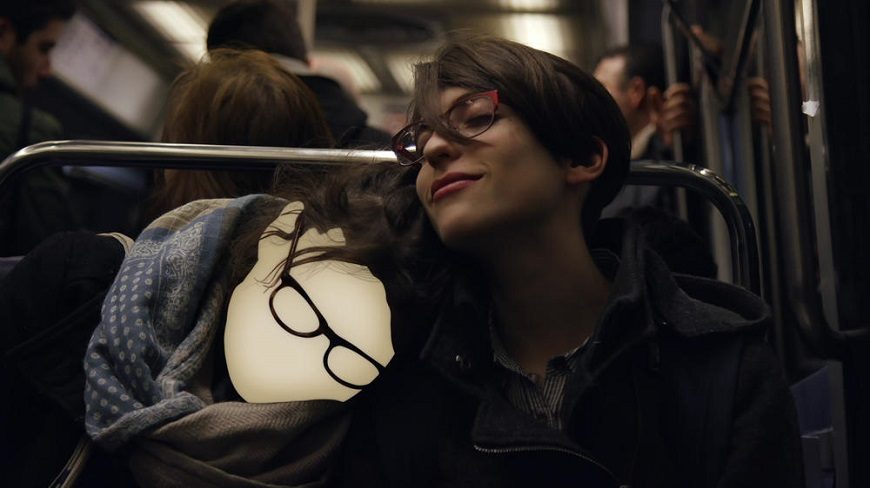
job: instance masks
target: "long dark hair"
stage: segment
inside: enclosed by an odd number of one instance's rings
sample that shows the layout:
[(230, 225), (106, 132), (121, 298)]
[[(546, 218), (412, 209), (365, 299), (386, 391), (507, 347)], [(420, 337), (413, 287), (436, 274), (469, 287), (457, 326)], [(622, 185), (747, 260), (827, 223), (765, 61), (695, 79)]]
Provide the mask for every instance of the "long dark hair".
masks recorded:
[[(334, 260), (370, 266), (374, 274), (397, 279), (409, 285), (420, 277), (416, 273), (443, 253), (443, 249), (426, 216), (415, 191), (416, 168), (386, 163), (352, 165), (329, 171), (313, 171), (309, 168), (285, 166), (279, 169), (279, 184), (273, 194), (290, 200), (303, 202), (304, 228), (325, 232), (332, 228), (341, 227), (346, 240), (345, 246), (336, 247), (316, 247), (299, 250), (295, 255), (289, 256), (283, 268), (323, 260)], [(262, 232), (276, 218), (276, 214), (269, 214), (246, 224)], [(235, 247), (243, 249), (255, 248), (260, 235), (247, 234)], [(295, 232), (274, 231), (268, 234), (294, 240)]]
[[(286, 167), (279, 170), (281, 184), (276, 188), (275, 195), (303, 203), (304, 208), (296, 220), (304, 222), (304, 227), (285, 232), (274, 230), (267, 233), (292, 241), (309, 229), (315, 229), (321, 233), (336, 227), (342, 228), (346, 245), (339, 247), (316, 247), (298, 250), (289, 256), (271, 277), (275, 281), (290, 267), (314, 261), (333, 260), (359, 264), (367, 267), (384, 284), (393, 317), (393, 342), (397, 355), (413, 354), (421, 348), (439, 306), (443, 301), (453, 275), (450, 263), (455, 263), (431, 226), (416, 193), (415, 184), (417, 168), (381, 163), (354, 165), (328, 171), (315, 171), (300, 166)], [(231, 247), (231, 284), (239, 283), (254, 265), (257, 257), (257, 244), (267, 226), (278, 216), (278, 207), (271, 203), (257, 218), (248, 221)]]

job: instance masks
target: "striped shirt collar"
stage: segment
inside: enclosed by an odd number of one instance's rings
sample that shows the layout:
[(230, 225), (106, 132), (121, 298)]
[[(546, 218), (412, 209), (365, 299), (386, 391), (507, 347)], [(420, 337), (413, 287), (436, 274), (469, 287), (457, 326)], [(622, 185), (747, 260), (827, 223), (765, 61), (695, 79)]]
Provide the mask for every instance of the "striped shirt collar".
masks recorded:
[[(557, 430), (561, 430), (566, 422), (563, 417), (562, 406), (568, 377), (579, 371), (583, 351), (590, 339), (589, 337), (580, 345), (561, 355), (555, 356), (548, 361), (545, 376), (541, 381), (533, 374), (526, 372), (507, 351), (496, 325), (493, 308), (490, 304), (488, 318), (490, 342), (493, 353), (493, 361), (502, 378), (501, 391), (512, 405), (521, 411)], [(619, 265), (619, 260), (612, 252), (596, 248), (592, 253), (592, 257), (603, 274), (612, 280)]]

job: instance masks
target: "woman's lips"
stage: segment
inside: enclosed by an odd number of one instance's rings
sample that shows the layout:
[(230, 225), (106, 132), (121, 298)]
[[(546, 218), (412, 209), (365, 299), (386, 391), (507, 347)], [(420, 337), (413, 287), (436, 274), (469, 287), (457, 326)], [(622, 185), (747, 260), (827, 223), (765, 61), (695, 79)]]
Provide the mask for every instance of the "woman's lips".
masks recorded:
[(451, 194), (462, 190), (475, 183), (483, 175), (474, 175), (462, 173), (449, 173), (434, 181), (432, 185), (431, 200), (435, 202)]

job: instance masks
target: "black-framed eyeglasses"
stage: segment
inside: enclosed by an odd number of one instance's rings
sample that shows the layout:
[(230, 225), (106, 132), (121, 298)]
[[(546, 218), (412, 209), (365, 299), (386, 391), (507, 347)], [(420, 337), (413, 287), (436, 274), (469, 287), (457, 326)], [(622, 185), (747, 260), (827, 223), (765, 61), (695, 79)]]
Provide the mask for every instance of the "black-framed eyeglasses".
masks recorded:
[[(284, 330), (292, 335), (303, 338), (311, 338), (323, 335), (328, 339), (329, 345), (323, 355), (323, 364), (326, 371), (335, 381), (349, 388), (358, 389), (364, 388), (367, 384), (356, 384), (343, 378), (333, 370), (329, 363), (329, 356), (337, 347), (342, 347), (353, 352), (376, 368), (379, 374), (385, 369), (382, 365), (355, 345), (338, 335), (329, 325), (327, 321), (313, 301), (297, 280), (290, 275), (288, 270), (281, 277), (281, 285), (275, 288), (270, 295), (269, 304), (270, 310), (274, 319)], [(288, 287), (292, 289), (302, 297), (314, 313), (318, 321), (318, 327), (310, 331), (298, 330), (283, 320), (274, 305), (275, 298), (281, 290)]]
[[(326, 319), (301, 285), (291, 274), (289, 268), (281, 274), (281, 284), (272, 291), (269, 298), (269, 308), (276, 323), (284, 330), (290, 334), (302, 338), (312, 338), (322, 335), (328, 339), (329, 345), (323, 355), (323, 365), (328, 374), (337, 382), (349, 388), (356, 389), (363, 389), (368, 384), (356, 384), (343, 378), (333, 370), (329, 363), (329, 355), (339, 347), (344, 348), (354, 353), (372, 365), (378, 371), (378, 375), (384, 371), (385, 367), (358, 347), (340, 336), (331, 328)], [(310, 331), (297, 330), (282, 319), (274, 304), (275, 299), (279, 292), (287, 288), (294, 290), (306, 302), (317, 318), (318, 327)], [(296, 232), (290, 255), (294, 255), (297, 243), (302, 234), (301, 215), (297, 217)]]
[[(484, 92), (469, 94), (458, 99), (442, 116), (446, 125), (462, 136), (468, 138), (474, 138), (488, 130), (493, 124), (499, 101), (498, 90), (493, 90)], [(413, 165), (421, 162), (423, 158), (423, 151), (433, 132), (432, 127), (422, 121), (416, 121), (406, 126), (392, 137), (392, 149), (397, 156), (399, 163), (403, 165)]]

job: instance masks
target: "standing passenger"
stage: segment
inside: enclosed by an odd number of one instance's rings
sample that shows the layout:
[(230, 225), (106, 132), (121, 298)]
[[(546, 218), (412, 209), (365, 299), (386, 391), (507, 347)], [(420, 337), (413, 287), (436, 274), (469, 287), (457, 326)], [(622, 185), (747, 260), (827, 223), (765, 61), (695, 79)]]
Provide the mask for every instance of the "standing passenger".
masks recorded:
[(312, 72), (309, 62), (307, 49), (296, 17), (290, 9), (274, 0), (239, 0), (228, 4), (219, 11), (209, 26), (207, 44), (209, 50), (221, 47), (264, 50), (274, 56), (284, 68), (300, 77), (305, 84), (314, 92), (339, 147), (355, 147), (378, 148), (389, 145), (389, 134), (367, 125), (367, 115), (341, 87), (335, 80)]
[(346, 446), (346, 483), (357, 487), (371, 476), (373, 486), (641, 486), (646, 487), (803, 486), (795, 411), (776, 359), (763, 338), (769, 314), (764, 302), (747, 291), (707, 279), (672, 276), (635, 226), (624, 231), (621, 257), (586, 245), (602, 209), (621, 188), (629, 167), (629, 132), (617, 105), (597, 80), (561, 58), (506, 40), (474, 36), (446, 43), (430, 62), (417, 65), (410, 125), (394, 136), (394, 149), (401, 162), (417, 168), (416, 191), (436, 234), (455, 257), (449, 267), (456, 272), (455, 283), (417, 360), (392, 365), (380, 384), (368, 391), (370, 412), (360, 412)]
[[(75, 9), (73, 0), (47, 0), (43, 1), (5, 0), (0, 4), (0, 161), (19, 149), (38, 142), (62, 138), (62, 129), (59, 122), (49, 114), (34, 108), (21, 97), (51, 75), (50, 53)], [(42, 168), (28, 173), (25, 177), (6, 189), (0, 199), (0, 256), (19, 255), (25, 253), (51, 233), (76, 227), (67, 202), (69, 189), (58, 168)]]
[(658, 105), (661, 100), (664, 83), (664, 68), (660, 48), (650, 45), (636, 45), (634, 46), (622, 46), (609, 50), (599, 58), (594, 70), (594, 76), (607, 90), (614, 99), (626, 120), (631, 136), (631, 159), (663, 159), (668, 151), (656, 133), (656, 122)]
[[(662, 108), (663, 88), (665, 84), (661, 47), (645, 44), (620, 46), (605, 52), (596, 64), (593, 74), (615, 100), (626, 121), (631, 137), (631, 160), (672, 159), (672, 149), (664, 142), (662, 129), (659, 125)], [(671, 208), (671, 193), (659, 187), (643, 186), (631, 186), (625, 188), (603, 213), (604, 217), (618, 215), (626, 209), (652, 205), (662, 208)]]

